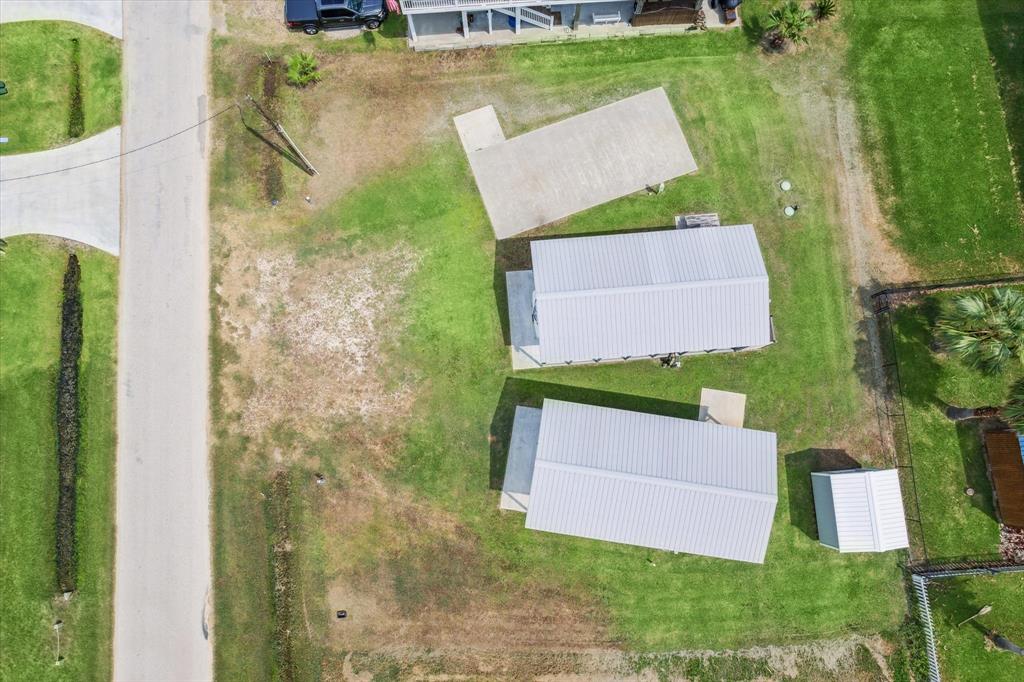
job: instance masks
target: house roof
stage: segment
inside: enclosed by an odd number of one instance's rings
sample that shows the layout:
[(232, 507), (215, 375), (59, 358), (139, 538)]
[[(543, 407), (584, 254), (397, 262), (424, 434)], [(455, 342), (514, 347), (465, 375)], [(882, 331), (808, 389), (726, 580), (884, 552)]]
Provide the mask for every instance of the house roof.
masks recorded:
[(531, 244), (541, 359), (544, 363), (566, 362), (761, 346), (771, 343), (768, 276), (752, 224), (736, 226), (681, 229), (563, 239), (534, 240)]
[(527, 528), (647, 547), (759, 563), (764, 560), (777, 501), (776, 434), (622, 410), (545, 399), (543, 408), (526, 521)]
[(882, 470), (858, 469), (832, 472), (816, 472), (814, 476), (828, 476), (831, 486), (831, 497), (840, 552), (877, 552), (908, 547), (909, 545), (898, 473), (896, 469)]

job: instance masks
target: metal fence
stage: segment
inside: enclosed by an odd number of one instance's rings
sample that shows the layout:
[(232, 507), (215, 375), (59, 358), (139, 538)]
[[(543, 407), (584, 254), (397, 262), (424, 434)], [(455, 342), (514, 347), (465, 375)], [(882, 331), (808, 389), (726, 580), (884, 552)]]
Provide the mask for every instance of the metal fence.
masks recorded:
[(999, 566), (992, 565), (961, 568), (941, 567), (931, 568), (911, 574), (911, 581), (918, 608), (918, 619), (924, 631), (930, 682), (941, 682), (941, 672), (937, 652), (937, 642), (931, 610), (931, 604), (928, 589), (930, 583), (937, 580), (959, 577), (1024, 572), (1024, 566), (1006, 563)]
[[(924, 569), (932, 563), (934, 558), (929, 555), (914, 469), (912, 444), (907, 423), (893, 316), (894, 309), (901, 305), (916, 302), (927, 295), (942, 291), (953, 291), (1007, 285), (1024, 284), (1024, 275), (1007, 274), (966, 280), (949, 279), (924, 283), (912, 283), (884, 289), (870, 296), (880, 345), (883, 385), (879, 387), (879, 399), (877, 404), (882, 424), (887, 424), (892, 443), (895, 465), (899, 473), (910, 542), (910, 567)], [(972, 565), (1000, 565), (1001, 559), (997, 554), (992, 556), (964, 558)]]
[(883, 385), (879, 387), (878, 409), (881, 421), (887, 425), (892, 442), (895, 465), (899, 473), (908, 527), (910, 560), (907, 567), (917, 604), (918, 618), (924, 631), (930, 682), (941, 682), (941, 677), (928, 586), (933, 581), (963, 576), (992, 575), (1007, 572), (1024, 572), (1024, 566), (1007, 561), (998, 555), (934, 559), (929, 556), (914, 468), (912, 444), (906, 417), (893, 315), (894, 308), (902, 304), (913, 303), (924, 296), (941, 291), (950, 291), (1024, 283), (1024, 276), (1015, 274), (968, 280), (950, 280), (926, 283), (917, 283), (888, 288), (872, 295), (871, 300), (880, 345)]

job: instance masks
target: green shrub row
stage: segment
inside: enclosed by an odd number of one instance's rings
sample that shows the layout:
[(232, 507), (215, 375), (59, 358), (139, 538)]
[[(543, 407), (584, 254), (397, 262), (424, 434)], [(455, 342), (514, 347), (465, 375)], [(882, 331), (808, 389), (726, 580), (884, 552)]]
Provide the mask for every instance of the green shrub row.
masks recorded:
[(57, 389), (56, 421), (59, 488), (56, 521), (56, 560), (58, 589), (62, 592), (70, 592), (75, 590), (75, 537), (77, 460), (80, 442), (80, 426), (78, 392), (79, 363), (83, 340), (81, 295), (79, 290), (80, 268), (76, 254), (70, 254), (68, 260), (63, 285), (63, 299), (61, 315), (60, 359)]
[(79, 138), (84, 134), (85, 130), (84, 114), (82, 96), (81, 69), (81, 46), (78, 38), (71, 38), (72, 45), (70, 87), (68, 130), (68, 137), (73, 138)]

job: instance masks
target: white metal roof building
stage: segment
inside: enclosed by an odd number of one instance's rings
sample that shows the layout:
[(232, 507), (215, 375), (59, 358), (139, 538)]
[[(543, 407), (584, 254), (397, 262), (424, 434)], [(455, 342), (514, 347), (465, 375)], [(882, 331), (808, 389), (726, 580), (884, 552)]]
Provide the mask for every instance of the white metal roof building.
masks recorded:
[[(773, 343), (768, 276), (752, 224), (532, 241), (533, 277), (524, 277), (525, 273), (508, 273), (510, 321), (514, 347), (519, 339), (519, 349), (537, 365), (624, 359), (670, 354), (758, 348)], [(528, 299), (520, 289), (532, 285), (533, 310), (529, 318), (521, 310)]]
[[(531, 472), (528, 490), (515, 479), (518, 507), (502, 503), (503, 508), (526, 508), (526, 528), (660, 549), (758, 563), (764, 561), (777, 501), (777, 459), (776, 434), (636, 412), (545, 399), (534, 446), (522, 438), (510, 448), (508, 471)], [(517, 411), (514, 432), (522, 415), (535, 422), (535, 411)]]
[(879, 552), (909, 547), (899, 479), (897, 470), (854, 469), (828, 472), (813, 472), (811, 476), (819, 538), (822, 544), (842, 552)]

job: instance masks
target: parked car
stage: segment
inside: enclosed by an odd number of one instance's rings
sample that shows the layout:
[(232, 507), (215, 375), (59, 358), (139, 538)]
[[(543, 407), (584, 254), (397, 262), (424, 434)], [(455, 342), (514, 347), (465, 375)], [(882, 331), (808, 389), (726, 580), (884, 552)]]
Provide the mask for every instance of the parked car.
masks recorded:
[(285, 0), (285, 21), (289, 30), (301, 30), (310, 35), (315, 35), (321, 30), (336, 28), (360, 26), (370, 30), (377, 29), (388, 16), (388, 12), (383, 4), (383, 0)]

